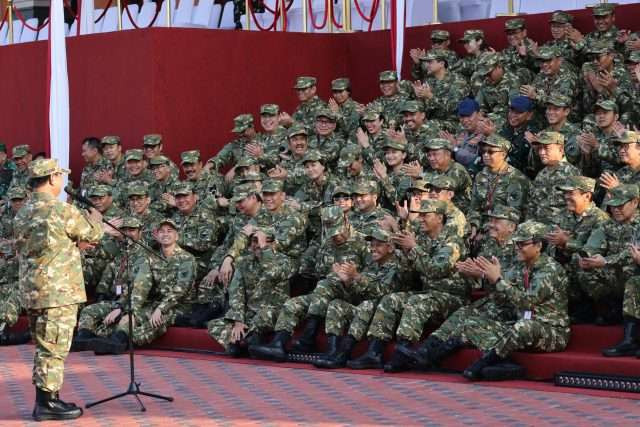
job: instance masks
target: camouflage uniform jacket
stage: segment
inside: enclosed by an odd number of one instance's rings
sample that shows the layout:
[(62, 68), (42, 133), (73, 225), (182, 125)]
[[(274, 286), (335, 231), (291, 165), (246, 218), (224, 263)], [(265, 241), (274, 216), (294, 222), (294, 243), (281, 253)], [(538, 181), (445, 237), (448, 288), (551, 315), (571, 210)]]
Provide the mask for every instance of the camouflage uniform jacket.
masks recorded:
[(92, 187), (101, 183), (95, 179), (95, 174), (98, 172), (104, 170), (111, 170), (112, 166), (111, 162), (107, 159), (103, 157), (99, 157), (95, 163), (85, 165), (82, 171), (80, 179), (80, 183), (79, 188), (82, 190), (87, 190)]
[(440, 80), (431, 77), (426, 80), (431, 88), (433, 98), (424, 101), (426, 115), (431, 120), (435, 119), (443, 121), (457, 122), (457, 108), (458, 104), (463, 98), (469, 94), (469, 88), (467, 82), (460, 75), (451, 72), (447, 72), (444, 78)]
[(148, 189), (151, 200), (150, 208), (158, 212), (165, 214), (170, 214), (175, 208), (169, 205), (162, 200), (162, 195), (166, 193), (171, 194), (174, 187), (179, 181), (171, 176), (170, 176), (164, 181), (155, 180)]
[(118, 181), (116, 186), (114, 186), (112, 192), (114, 203), (121, 207), (128, 207), (128, 188), (133, 183), (142, 184), (146, 184), (149, 189), (155, 181), (155, 177), (149, 169), (143, 169), (141, 173), (135, 176), (131, 175), (127, 172), (123, 179)]
[(117, 183), (125, 179), (127, 174), (125, 164), (124, 155), (121, 156), (115, 163), (111, 162), (111, 168), (113, 171), (113, 177), (114, 183), (112, 183), (113, 187), (117, 185)]
[(325, 179), (323, 183), (319, 184), (314, 181), (308, 180), (306, 184), (300, 187), (293, 196), (301, 204), (301, 210), (308, 218), (308, 225), (310, 238), (318, 238), (321, 232), (321, 228), (320, 209), (324, 206), (332, 205), (332, 195), (334, 190), (339, 184), (338, 179), (325, 173)]
[(394, 126), (402, 123), (402, 117), (401, 110), (404, 104), (409, 98), (403, 92), (399, 92), (391, 96), (381, 96), (372, 101), (367, 107), (377, 111), (381, 111), (389, 127), (394, 127)]
[(556, 130), (550, 127), (546, 127), (545, 131), (559, 132), (565, 137), (564, 151), (568, 161), (576, 167), (580, 167), (581, 150), (580, 149), (577, 142), (577, 137), (581, 132), (580, 126), (566, 121), (560, 129)]
[(617, 46), (617, 38), (619, 30), (614, 24), (609, 30), (603, 31), (594, 31), (585, 35), (583, 39), (574, 45), (574, 49), (579, 52), (587, 52), (592, 45), (597, 44), (606, 43), (613, 46)]
[(558, 223), (558, 227), (570, 233), (570, 238), (563, 249), (555, 248), (569, 256), (581, 250), (588, 239), (591, 233), (595, 229), (610, 219), (609, 215), (598, 207), (592, 202), (588, 209), (579, 216), (572, 212), (566, 211)]
[(312, 129), (316, 120), (316, 113), (320, 110), (327, 108), (327, 104), (317, 96), (314, 97), (305, 102), (298, 105), (298, 106), (292, 115), (293, 120), (302, 124), (308, 129)]
[(476, 96), (476, 100), (480, 106), (480, 110), (488, 114), (493, 114), (505, 120), (509, 109), (509, 100), (514, 96), (519, 95), (519, 89), (521, 85), (521, 81), (515, 73), (506, 70), (500, 81), (496, 83), (491, 83), (486, 77)]
[(357, 305), (367, 300), (375, 300), (394, 292), (400, 291), (405, 283), (402, 279), (402, 273), (399, 267), (399, 259), (394, 255), (381, 265), (375, 262), (369, 257), (366, 262), (364, 267), (357, 280), (349, 285), (349, 291), (353, 299), (350, 303)]
[(572, 71), (562, 66), (555, 75), (549, 75), (541, 73), (537, 74), (532, 84), (536, 92), (536, 97), (535, 101), (539, 108), (543, 110), (550, 96), (561, 94), (566, 96), (575, 101), (580, 82), (577, 75)]
[(381, 129), (379, 133), (375, 135), (368, 134), (369, 138), (369, 146), (362, 149), (362, 155), (364, 160), (369, 167), (372, 167), (374, 159), (378, 159), (384, 163), (384, 150), (383, 146), (387, 140), (385, 134), (384, 135), (385, 130)]
[[(531, 38), (525, 38), (523, 42), (527, 49), (527, 52), (525, 56), (519, 55), (517, 48), (513, 46), (509, 46), (502, 50), (501, 54), (504, 61), (505, 68), (517, 73), (522, 77), (522, 69), (533, 71), (536, 71), (536, 58), (531, 48), (534, 42)], [(529, 72), (530, 76), (534, 73)], [(526, 82), (531, 80), (522, 80)]]
[[(605, 90), (601, 93), (599, 93), (586, 84), (584, 86), (582, 104), (583, 111), (589, 112), (593, 110), (593, 105), (597, 102), (603, 99), (614, 99), (620, 108), (621, 112), (625, 112), (633, 109), (634, 97), (635, 91), (630, 74), (624, 65), (614, 62), (612, 70), (610, 72), (613, 78), (617, 81), (617, 85), (613, 91)], [(594, 64), (589, 62), (584, 64), (582, 68), (582, 75), (585, 76), (590, 71), (595, 72)]]
[(467, 80), (471, 80), (477, 68), (477, 64), (482, 55), (483, 54), (477, 55), (466, 55), (458, 60), (455, 64), (450, 64), (448, 68), (449, 72), (456, 73), (458, 74)]
[(13, 174), (15, 173), (16, 167), (15, 163), (11, 160), (7, 159), (4, 163), (0, 165), (0, 198), (4, 198), (13, 178)]
[(547, 42), (542, 45), (544, 47), (554, 47), (561, 52), (561, 57), (564, 59), (563, 64), (565, 66), (569, 69), (575, 72), (579, 69), (577, 68), (578, 62), (578, 56), (570, 41), (565, 38), (561, 39), (554, 39)]
[(279, 155), (282, 149), (286, 150), (288, 148), (288, 144), (286, 132), (286, 128), (280, 126), (272, 133), (259, 133), (256, 135), (255, 142), (262, 146), (263, 152), (262, 156), (261, 156), (256, 159), (262, 168), (269, 169), (275, 167), (280, 161)]
[(127, 255), (124, 249), (124, 243), (121, 242), (118, 254), (109, 263), (103, 271), (99, 282), (96, 288), (96, 296), (101, 300), (115, 301), (122, 299), (126, 304), (126, 297), (129, 283), (135, 275), (136, 267), (139, 261), (144, 259), (146, 252), (142, 248), (132, 243), (129, 247), (129, 259), (127, 263)]
[(184, 214), (179, 211), (174, 212), (173, 219), (179, 227), (179, 236), (178, 245), (193, 255), (197, 258), (206, 257), (207, 263), (218, 241), (220, 233), (219, 225), (217, 219), (211, 210), (204, 208), (197, 202), (190, 214)]
[(197, 266), (194, 256), (177, 246), (172, 256), (166, 258), (166, 262), (150, 256), (138, 263), (134, 280), (132, 295), (132, 306), (134, 313), (140, 312), (143, 307), (151, 306), (154, 310), (159, 309), (164, 316), (172, 312), (181, 304), (188, 300), (195, 292), (194, 288)]
[[(417, 160), (423, 165), (427, 165), (428, 163), (426, 156), (426, 145), (432, 138), (439, 138), (440, 131), (444, 130), (440, 125), (438, 121), (432, 120), (428, 120), (415, 130), (405, 129), (405, 134), (407, 141), (407, 155), (406, 162)], [(382, 154), (384, 157), (384, 150)]]
[(616, 171), (615, 174), (618, 178), (621, 184), (631, 184), (636, 183), (636, 184), (640, 183), (640, 170), (634, 170), (628, 165), (626, 165)]
[(291, 261), (286, 255), (267, 247), (261, 251), (259, 256), (251, 255), (242, 258), (242, 262), (234, 274), (229, 286), (229, 308), (225, 315), (225, 320), (241, 322), (247, 325), (253, 314), (258, 312), (266, 305), (280, 307), (289, 297), (289, 287), (288, 280), (293, 273)]
[(413, 179), (401, 172), (389, 171), (386, 178), (382, 180), (378, 180), (382, 188), (382, 192), (380, 198), (380, 205), (388, 209), (395, 210), (395, 202), (399, 203), (407, 197), (407, 192), (413, 183)]
[[(94, 248), (83, 251), (82, 254), (83, 260), (86, 258), (93, 258), (98, 259), (102, 262), (112, 259), (119, 251), (119, 246), (117, 241), (112, 237), (105, 234)], [(124, 212), (113, 203), (106, 211), (102, 213), (104, 220), (109, 221), (116, 218), (121, 218), (125, 216)], [(108, 227), (110, 226), (106, 225), (104, 226)]]
[(16, 187), (20, 187), (27, 188), (28, 184), (29, 176), (28, 169), (21, 170), (17, 169), (13, 172), (13, 176), (9, 188)]
[(355, 211), (351, 219), (351, 223), (354, 228), (359, 232), (365, 234), (371, 229), (379, 227), (378, 221), (384, 218), (385, 215), (393, 215), (389, 211), (377, 205), (374, 209), (369, 212), (363, 212)]
[(347, 139), (354, 137), (357, 130), (360, 124), (360, 115), (357, 110), (358, 104), (357, 102), (350, 98), (340, 105), (340, 110), (338, 114), (337, 128), (336, 131), (341, 133), (344, 138)]
[(345, 139), (335, 132), (326, 138), (316, 134), (309, 136), (309, 148), (319, 150), (322, 155), (326, 169), (332, 171), (336, 169), (340, 151), (346, 143)]
[(245, 155), (245, 146), (250, 143), (245, 137), (238, 137), (225, 145), (216, 155), (206, 162), (213, 164), (213, 170), (218, 171), (222, 168), (228, 165), (233, 166), (237, 163), (239, 159)]
[(567, 180), (572, 176), (580, 176), (580, 171), (564, 159), (555, 166), (548, 166), (541, 170), (531, 185), (528, 201), (528, 206), (526, 218), (531, 219), (547, 224), (556, 224), (562, 216), (566, 206), (564, 198), (564, 192), (556, 188), (565, 184)]
[(15, 217), (15, 213), (13, 213), (13, 209), (9, 206), (5, 205), (3, 210), (0, 216), (0, 239), (13, 239), (13, 222)]
[(209, 270), (218, 269), (221, 265), (224, 258), (228, 255), (227, 252), (229, 251), (237, 237), (241, 234), (241, 229), (252, 219), (249, 216), (239, 213), (229, 217), (229, 221), (227, 223), (228, 229), (224, 239), (223, 243), (214, 250), (209, 263)]
[(35, 192), (15, 216), (15, 226), (20, 266), (20, 287), (23, 300), (22, 305), (30, 309), (38, 309), (82, 303), (86, 301), (80, 253), (76, 241), (97, 242), (103, 236), (102, 224), (95, 223), (71, 205), (59, 201), (48, 194)]
[[(450, 49), (430, 49), (426, 52), (427, 56), (431, 51), (445, 52), (448, 65), (448, 69), (452, 70), (452, 68), (457, 66), (458, 62), (461, 60), (456, 52)], [(416, 63), (412, 63), (411, 75), (414, 80), (418, 80), (423, 81), (426, 76), (426, 74), (422, 67), (421, 62)]]
[(315, 276), (318, 280), (326, 277), (332, 270), (332, 265), (337, 262), (354, 262), (360, 272), (366, 262), (369, 253), (367, 245), (364, 239), (363, 235), (352, 229), (351, 228), (349, 237), (346, 242), (338, 246), (334, 244), (332, 239), (322, 239), (318, 251), (309, 257), (302, 257), (299, 269), (300, 274), (311, 276)]
[(156, 247), (157, 243), (153, 235), (154, 230), (157, 224), (160, 220), (164, 218), (164, 215), (161, 214), (154, 210), (149, 207), (143, 214), (131, 214), (134, 216), (142, 223), (142, 232), (141, 236), (145, 244)]
[[(445, 224), (445, 233), (449, 236), (454, 236), (457, 238), (462, 238), (470, 233), (467, 220), (463, 212), (451, 201), (447, 201), (447, 210), (445, 214), (446, 219)], [(466, 253), (465, 247), (462, 248), (462, 254)]]
[(455, 184), (453, 203), (464, 212), (468, 210), (471, 194), (472, 184), (472, 179), (464, 166), (452, 160), (446, 171), (438, 171), (429, 169), (423, 173), (428, 182), (430, 176), (444, 175), (452, 179)]
[(591, 177), (599, 177), (605, 171), (613, 173), (619, 169), (622, 165), (617, 148), (610, 139), (615, 135), (613, 133), (607, 134), (603, 132), (601, 128), (596, 127), (592, 132), (598, 141), (598, 145), (596, 150), (592, 151), (590, 157), (581, 156), (580, 166), (584, 174)]

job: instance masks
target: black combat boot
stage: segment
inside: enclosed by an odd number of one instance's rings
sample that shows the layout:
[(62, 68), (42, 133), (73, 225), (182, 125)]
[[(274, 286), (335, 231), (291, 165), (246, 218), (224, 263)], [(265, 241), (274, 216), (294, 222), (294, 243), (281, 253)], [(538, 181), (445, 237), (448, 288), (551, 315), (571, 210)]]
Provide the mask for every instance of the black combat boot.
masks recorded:
[(415, 350), (402, 346), (398, 350), (403, 353), (412, 360), (417, 368), (424, 370), (430, 369), (437, 365), (448, 355), (463, 347), (464, 343), (457, 337), (453, 337), (444, 342), (432, 334)]
[(36, 397), (35, 406), (32, 415), (35, 421), (54, 420), (66, 420), (75, 419), (81, 416), (83, 413), (82, 409), (72, 404), (64, 402), (57, 398), (57, 393), (51, 393), (40, 389), (36, 387)]
[(29, 330), (17, 332), (11, 332), (4, 329), (0, 335), (0, 346), (19, 345), (28, 343), (31, 339), (31, 334)]
[(90, 346), (93, 339), (98, 338), (94, 333), (87, 329), (79, 329), (76, 335), (73, 339), (72, 344), (70, 350), (72, 352), (76, 352), (90, 350)]
[(602, 354), (607, 357), (633, 356), (640, 348), (639, 341), (638, 343), (639, 334), (638, 319), (630, 317), (625, 317), (624, 326), (624, 335), (623, 340), (614, 346), (602, 350)]
[(351, 335), (347, 335), (340, 340), (340, 343), (336, 351), (333, 355), (328, 355), (324, 358), (314, 361), (313, 365), (319, 368), (330, 369), (344, 368), (350, 356), (352, 350), (356, 342), (355, 338)]
[(332, 334), (327, 334), (327, 348), (326, 352), (321, 355), (319, 359), (333, 358), (337, 354), (339, 347), (340, 341), (340, 337), (336, 335)]
[(118, 330), (113, 333), (107, 338), (102, 337), (93, 339), (88, 346), (90, 350), (93, 349), (96, 355), (114, 354), (115, 355), (124, 353), (128, 350), (129, 338), (127, 333), (121, 330)]
[(506, 362), (497, 363), (493, 365), (483, 368), (481, 372), (481, 376), (484, 380), (491, 381), (499, 381), (523, 379), (526, 375), (526, 371), (524, 367), (512, 361), (504, 361)]
[(347, 362), (347, 366), (352, 369), (383, 369), (383, 341), (378, 339), (374, 339), (369, 342), (369, 346), (367, 352), (358, 358)]
[(315, 352), (316, 348), (315, 342), (316, 334), (319, 328), (322, 318), (318, 316), (309, 316), (303, 330), (303, 334), (294, 342), (290, 352), (297, 353), (311, 353)]
[(407, 340), (402, 339), (397, 342), (393, 353), (390, 361), (384, 365), (384, 371), (390, 373), (397, 372), (401, 372), (409, 369), (412, 359), (407, 356), (408, 351), (406, 350), (411, 350), (411, 343)]
[(277, 331), (274, 336), (271, 342), (265, 345), (249, 345), (249, 352), (252, 358), (272, 360), (280, 362), (285, 362), (287, 359), (287, 352), (285, 346), (291, 337), (291, 333), (286, 331)]
[(488, 367), (496, 364), (502, 361), (503, 359), (499, 357), (494, 348), (490, 351), (485, 353), (482, 357), (477, 360), (464, 370), (463, 375), (466, 378), (472, 381), (476, 381), (482, 379), (482, 373), (484, 369)]

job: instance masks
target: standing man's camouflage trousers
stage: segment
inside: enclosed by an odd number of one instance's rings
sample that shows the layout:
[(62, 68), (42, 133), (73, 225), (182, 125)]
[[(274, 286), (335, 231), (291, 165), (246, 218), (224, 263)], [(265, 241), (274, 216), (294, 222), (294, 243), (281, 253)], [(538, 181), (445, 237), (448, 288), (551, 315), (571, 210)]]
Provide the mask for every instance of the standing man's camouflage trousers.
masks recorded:
[[(276, 324), (279, 307), (273, 306), (265, 306), (256, 313), (247, 313), (245, 318), (249, 319), (247, 325), (248, 327), (247, 334), (253, 332), (261, 334), (273, 331), (274, 325)], [(230, 342), (232, 329), (234, 325), (234, 321), (223, 318), (210, 320), (207, 325), (208, 332), (211, 337), (227, 349)]]
[(345, 333), (354, 337), (357, 342), (364, 339), (374, 314), (378, 300), (370, 300), (364, 301), (357, 306), (340, 299), (337, 299), (330, 302), (326, 312), (325, 325), (325, 333), (341, 336)]
[(396, 333), (397, 337), (416, 342), (421, 338), (424, 328), (426, 324), (435, 320), (444, 320), (452, 313), (463, 305), (464, 301), (461, 297), (444, 292), (436, 291), (431, 291), (411, 296), (408, 300), (404, 308)]
[(64, 377), (64, 363), (70, 348), (77, 319), (78, 305), (72, 305), (28, 311), (31, 333), (35, 341), (34, 365), (32, 378), (34, 385), (40, 389), (50, 392), (58, 392), (62, 386)]

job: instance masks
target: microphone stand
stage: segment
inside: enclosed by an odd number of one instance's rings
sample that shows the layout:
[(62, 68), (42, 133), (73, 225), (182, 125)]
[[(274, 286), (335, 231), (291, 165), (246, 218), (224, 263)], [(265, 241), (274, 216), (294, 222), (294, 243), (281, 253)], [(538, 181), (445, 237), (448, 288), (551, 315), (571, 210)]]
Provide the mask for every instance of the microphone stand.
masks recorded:
[[(127, 286), (127, 306), (126, 311), (128, 315), (128, 329), (130, 373), (130, 380), (129, 385), (126, 391), (98, 401), (86, 404), (87, 409), (100, 404), (129, 395), (133, 395), (139, 403), (142, 413), (147, 410), (139, 397), (140, 395), (172, 402), (174, 398), (146, 392), (140, 389), (140, 382), (136, 382), (135, 377), (134, 351), (133, 340), (133, 322), (132, 299), (133, 282), (130, 269), (130, 253), (129, 251), (131, 243), (135, 244), (142, 248), (149, 254), (165, 262), (166, 259), (151, 248), (139, 241), (133, 239), (122, 231), (122, 230), (103, 218), (101, 221), (115, 230), (124, 238), (125, 262), (125, 269), (129, 278)], [(69, 193), (75, 200), (88, 207), (96, 207), (89, 201), (80, 197), (75, 197), (75, 194)]]

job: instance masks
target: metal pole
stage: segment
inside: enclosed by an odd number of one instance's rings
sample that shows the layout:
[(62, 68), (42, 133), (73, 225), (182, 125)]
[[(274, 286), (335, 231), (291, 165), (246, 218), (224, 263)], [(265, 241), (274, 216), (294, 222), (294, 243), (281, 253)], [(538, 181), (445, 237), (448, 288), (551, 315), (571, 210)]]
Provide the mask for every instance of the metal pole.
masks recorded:
[(285, 30), (286, 10), (285, 0), (280, 0), (280, 8), (281, 12), (280, 16), (281, 26), (281, 30), (283, 31)]
[(442, 23), (439, 20), (438, 0), (433, 0), (432, 5), (433, 3), (433, 15), (431, 24), (438, 24)]
[(343, 23), (343, 32), (352, 32), (352, 28), (351, 7), (351, 1), (349, 0), (342, 0)]
[(329, 13), (327, 21), (328, 28), (330, 33), (334, 33), (333, 16), (333, 10), (334, 12), (333, 4), (333, 0), (328, 0), (328, 8), (326, 12), (328, 15)]
[(308, 5), (307, 0), (302, 0), (302, 4), (303, 24), (303, 32), (306, 33), (308, 32)]
[(122, 11), (121, 0), (117, 0), (116, 3), (116, 5), (118, 13), (117, 27), (118, 31), (122, 30)]
[(9, 44), (13, 44), (14, 42), (13, 25), (13, 0), (7, 0), (7, 4), (8, 12), (7, 14), (8, 18), (8, 36)]
[(507, 3), (508, 14), (511, 16), (514, 16), (515, 10), (514, 4), (514, 0), (508, 0)]
[(381, 13), (381, 26), (382, 30), (386, 30), (387, 29), (386, 20), (386, 1), (384, 0), (380, 0), (380, 6), (379, 13)]
[(167, 2), (166, 19), (167, 27), (171, 27), (172, 26), (171, 7), (172, 5), (171, 0), (164, 0)]
[(245, 12), (246, 22), (246, 26), (245, 30), (250, 30), (251, 17), (250, 14), (250, 1), (252, 0), (246, 0), (245, 3)]

